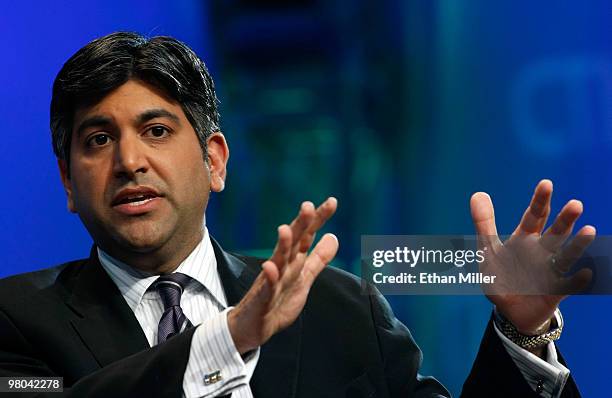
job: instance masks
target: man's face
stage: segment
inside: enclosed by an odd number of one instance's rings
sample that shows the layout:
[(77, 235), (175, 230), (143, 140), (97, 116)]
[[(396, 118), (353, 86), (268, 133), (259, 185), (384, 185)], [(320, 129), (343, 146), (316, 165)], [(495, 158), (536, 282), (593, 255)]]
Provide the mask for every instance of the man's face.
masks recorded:
[[(152, 86), (137, 80), (130, 80), (109, 94), (93, 106), (77, 109), (74, 119), (70, 152), (70, 175), (64, 161), (59, 161), (62, 179), (67, 192), (69, 209), (77, 213), (96, 243), (111, 255), (133, 264), (147, 252), (165, 261), (172, 260), (177, 255), (188, 254), (202, 237), (204, 212), (208, 201), (210, 190), (219, 191), (223, 189), (228, 151), (223, 135), (216, 133), (208, 141), (208, 156), (209, 162), (205, 162), (196, 134), (180, 105)], [(157, 267), (153, 264), (139, 268)]]

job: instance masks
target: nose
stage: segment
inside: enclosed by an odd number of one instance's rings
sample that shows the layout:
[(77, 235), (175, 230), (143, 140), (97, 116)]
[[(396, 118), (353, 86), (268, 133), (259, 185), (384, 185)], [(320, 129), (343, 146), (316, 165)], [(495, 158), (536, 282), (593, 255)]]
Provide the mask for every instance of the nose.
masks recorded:
[(114, 175), (118, 178), (127, 178), (132, 179), (139, 173), (146, 173), (148, 170), (148, 164), (146, 154), (146, 149), (137, 137), (137, 135), (127, 134), (122, 134), (122, 135), (115, 145), (113, 168)]

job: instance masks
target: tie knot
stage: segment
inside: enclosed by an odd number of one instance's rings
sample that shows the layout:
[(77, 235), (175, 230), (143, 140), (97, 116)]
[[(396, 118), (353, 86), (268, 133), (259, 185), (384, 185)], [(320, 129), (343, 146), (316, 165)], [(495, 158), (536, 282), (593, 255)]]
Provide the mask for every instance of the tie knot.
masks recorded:
[(180, 306), (180, 299), (183, 291), (192, 278), (187, 275), (180, 273), (174, 273), (167, 275), (162, 275), (154, 282), (153, 286), (158, 292), (164, 305), (164, 309), (167, 309), (171, 307)]

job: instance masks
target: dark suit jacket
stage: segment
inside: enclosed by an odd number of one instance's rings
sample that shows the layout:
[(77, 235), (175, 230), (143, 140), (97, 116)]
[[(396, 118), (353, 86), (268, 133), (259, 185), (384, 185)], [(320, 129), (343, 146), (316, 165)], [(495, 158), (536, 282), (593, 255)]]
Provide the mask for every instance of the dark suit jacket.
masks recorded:
[[(64, 397), (181, 397), (182, 383), (194, 328), (150, 349), (137, 320), (112, 281), (98, 262), (96, 254), (94, 250), (89, 259), (71, 262), (57, 267), (0, 280), (0, 376), (63, 376), (65, 386)], [(435, 379), (418, 376), (422, 355), (406, 327), (394, 317), (385, 299), (379, 294), (363, 295), (359, 279), (339, 270), (327, 267), (318, 278), (312, 288), (303, 312), (290, 327), (274, 336), (262, 347), (259, 362), (250, 383), (255, 397), (435, 397), (450, 395)], [(462, 397), (536, 397), (502, 346), (490, 322), (471, 373), (465, 384)], [(231, 255), (225, 252), (213, 241), (220, 277), (230, 305), (235, 305), (246, 292), (256, 277), (261, 260)], [(563, 397), (579, 397), (574, 381), (569, 379)]]

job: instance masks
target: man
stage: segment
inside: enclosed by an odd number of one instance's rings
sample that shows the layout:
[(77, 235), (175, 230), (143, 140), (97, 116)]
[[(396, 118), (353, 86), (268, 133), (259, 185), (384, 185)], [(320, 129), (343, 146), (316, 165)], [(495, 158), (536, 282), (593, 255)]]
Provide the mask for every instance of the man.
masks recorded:
[[(77, 213), (95, 242), (89, 258), (3, 280), (0, 284), (0, 376), (62, 376), (65, 384), (64, 395), (74, 397), (199, 396), (268, 397), (437, 397), (450, 395), (435, 379), (418, 375), (422, 355), (406, 328), (395, 318), (381, 294), (361, 295), (359, 279), (325, 266), (333, 259), (339, 245), (335, 236), (326, 233), (308, 253), (316, 233), (336, 211), (337, 201), (331, 197), (317, 208), (305, 201), (291, 224), (279, 226), (277, 245), (267, 261), (228, 254), (209, 236), (204, 215), (210, 192), (223, 190), (229, 151), (220, 129), (213, 82), (201, 60), (185, 45), (169, 37), (144, 38), (132, 33), (114, 33), (89, 43), (66, 62), (55, 80), (50, 114), (53, 142), (70, 211)], [(491, 320), (472, 371), (464, 387), (463, 396), (579, 396), (578, 390), (557, 356), (551, 335), (560, 332), (560, 315), (554, 315), (561, 296), (498, 295), (490, 291), (498, 316), (497, 330)], [(568, 202), (550, 229), (540, 237), (550, 211), (551, 183), (545, 180), (537, 186), (533, 199), (514, 235), (535, 236), (534, 258), (549, 258), (568, 237), (583, 208), (577, 200)], [(492, 273), (503, 266), (503, 253), (526, 249), (519, 244), (505, 245), (497, 240), (491, 200), (480, 192), (471, 198), (472, 216), (484, 246), (490, 249), (486, 265)], [(583, 250), (594, 234), (592, 227), (584, 227), (570, 244), (574, 254)], [(509, 340), (517, 336), (528, 342), (529, 352)], [(501, 333), (507, 328), (517, 333), (509, 338)], [(582, 284), (585, 275), (578, 275), (572, 284)]]

